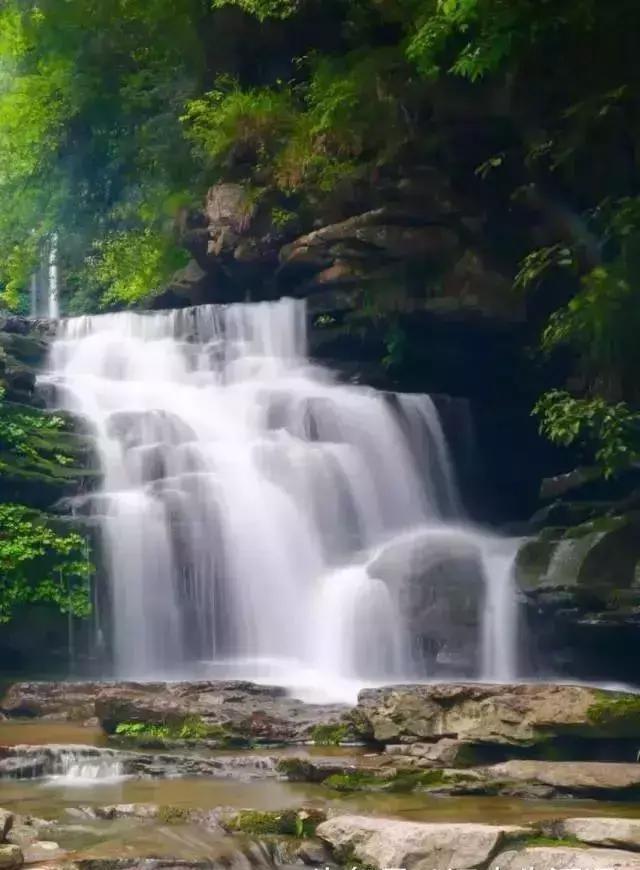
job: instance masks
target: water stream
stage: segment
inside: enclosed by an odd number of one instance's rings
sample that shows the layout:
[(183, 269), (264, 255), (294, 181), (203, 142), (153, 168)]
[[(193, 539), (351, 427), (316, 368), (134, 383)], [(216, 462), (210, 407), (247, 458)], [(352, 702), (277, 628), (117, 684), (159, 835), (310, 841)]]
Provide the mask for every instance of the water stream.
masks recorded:
[[(515, 676), (517, 644), (511, 573), (515, 546), (464, 524), (449, 450), (435, 405), (427, 395), (393, 395), (337, 382), (331, 373), (308, 360), (305, 302), (285, 300), (273, 303), (201, 307), (168, 312), (112, 314), (61, 321), (45, 381), (55, 386), (56, 402), (86, 418), (95, 434), (105, 480), (99, 493), (76, 500), (75, 509), (99, 521), (106, 560), (106, 618), (100, 628), (110, 639), (113, 676), (140, 678), (224, 674), (308, 687), (320, 694), (349, 699), (362, 684), (438, 677), (438, 654), (426, 655), (431, 620), (444, 661), (449, 619), (451, 637), (462, 630), (455, 624), (456, 602), (443, 609), (449, 587), (479, 608), (477, 631), (456, 644), (470, 648), (462, 676), (505, 680)], [(425, 607), (425, 626), (415, 624), (419, 607)]]

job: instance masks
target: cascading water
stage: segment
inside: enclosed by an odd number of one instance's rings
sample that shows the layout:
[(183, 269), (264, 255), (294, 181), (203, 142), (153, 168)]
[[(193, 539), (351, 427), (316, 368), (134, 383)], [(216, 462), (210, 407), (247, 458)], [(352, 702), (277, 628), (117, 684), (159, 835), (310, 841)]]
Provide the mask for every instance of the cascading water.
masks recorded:
[(337, 383), (330, 372), (311, 364), (306, 357), (306, 310), (303, 301), (284, 300), (274, 303), (216, 306), (146, 314), (123, 313), (63, 320), (45, 380), (57, 387), (57, 402), (86, 417), (95, 431), (104, 474), (102, 491), (77, 506), (99, 518), (107, 562), (114, 672), (119, 676), (143, 678), (221, 673), (317, 687), (335, 696), (347, 694), (346, 685), (437, 676), (425, 663), (425, 641), (418, 642), (409, 582), (430, 586), (428, 571), (410, 580), (411, 553), (392, 577), (375, 568), (390, 550), (417, 534), (442, 568), (443, 558), (464, 572), (469, 566), (482, 599), (482, 625), (473, 659), (484, 663), (484, 678), (513, 677), (515, 638), (510, 575), (513, 547), (455, 522), (460, 511), (448, 448), (434, 404), (427, 396), (394, 395)]

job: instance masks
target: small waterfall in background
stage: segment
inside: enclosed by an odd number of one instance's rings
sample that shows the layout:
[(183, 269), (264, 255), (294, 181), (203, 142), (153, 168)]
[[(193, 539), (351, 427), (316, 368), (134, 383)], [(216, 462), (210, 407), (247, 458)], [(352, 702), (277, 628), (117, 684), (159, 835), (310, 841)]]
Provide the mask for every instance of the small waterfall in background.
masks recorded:
[(59, 269), (58, 236), (54, 232), (43, 246), (41, 251), (39, 268), (34, 273), (31, 278), (30, 295), (30, 316), (36, 318), (42, 317), (56, 320), (60, 317), (59, 302)]
[(61, 321), (45, 381), (55, 385), (58, 405), (85, 416), (95, 432), (104, 475), (101, 491), (78, 501), (75, 508), (99, 521), (107, 560), (109, 622), (114, 675), (131, 678), (230, 676), (281, 683), (333, 697), (352, 696), (356, 686), (453, 674), (505, 680), (515, 676), (516, 632), (511, 570), (516, 546), (467, 526), (462, 516), (448, 447), (434, 403), (428, 396), (390, 394), (338, 383), (331, 373), (306, 359), (306, 303), (286, 299), (271, 303), (206, 306), (169, 312), (112, 314)]

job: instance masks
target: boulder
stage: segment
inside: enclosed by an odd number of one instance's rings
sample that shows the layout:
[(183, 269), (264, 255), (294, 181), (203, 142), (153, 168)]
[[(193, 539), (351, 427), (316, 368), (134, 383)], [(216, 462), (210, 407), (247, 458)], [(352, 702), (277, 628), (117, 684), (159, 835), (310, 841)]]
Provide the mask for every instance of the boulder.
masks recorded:
[(460, 870), (485, 866), (495, 852), (512, 838), (525, 835), (529, 829), (507, 826), (494, 826), (478, 824), (427, 824), (368, 817), (347, 815), (332, 818), (318, 826), (316, 834), (331, 846), (338, 860), (345, 862), (354, 859), (366, 865), (378, 868), (402, 867), (409, 870)]
[(65, 850), (61, 849), (58, 843), (51, 841), (37, 841), (25, 847), (23, 855), (25, 864), (41, 864), (50, 861), (58, 861), (66, 854)]
[(413, 742), (449, 737), (474, 743), (510, 746), (534, 746), (558, 737), (580, 737), (586, 739), (640, 738), (640, 696), (628, 693), (603, 691), (584, 686), (545, 684), (488, 685), (480, 684), (404, 685), (364, 690), (360, 693), (354, 719), (361, 734), (382, 743)]
[(0, 845), (0, 870), (16, 870), (22, 866), (24, 862), (23, 854), (19, 846), (11, 844)]
[(578, 818), (564, 819), (555, 826), (555, 830), (560, 837), (571, 837), (590, 845), (640, 851), (640, 819), (597, 817), (588, 817), (586, 818)]
[(535, 868), (535, 870), (564, 870), (564, 868), (580, 868), (580, 870), (628, 870), (640, 870), (640, 855), (619, 850), (601, 849), (587, 849), (558, 846), (547, 847), (532, 847), (519, 850), (510, 850), (498, 854), (491, 863), (489, 870), (523, 870), (523, 868)]
[(248, 228), (255, 215), (255, 205), (247, 191), (242, 185), (233, 183), (220, 183), (209, 189), (206, 200), (205, 213), (209, 223), (209, 229), (213, 239), (219, 243), (226, 229), (235, 234), (244, 233)]
[[(480, 548), (472, 536), (454, 529), (435, 528), (399, 538), (384, 547), (366, 569), (369, 575), (385, 582), (397, 595), (401, 612), (409, 614), (408, 634), (417, 639), (427, 673), (440, 676), (474, 675), (482, 662), (478, 654), (481, 638), (485, 587)], [(446, 492), (446, 482), (435, 479), (434, 483)]]

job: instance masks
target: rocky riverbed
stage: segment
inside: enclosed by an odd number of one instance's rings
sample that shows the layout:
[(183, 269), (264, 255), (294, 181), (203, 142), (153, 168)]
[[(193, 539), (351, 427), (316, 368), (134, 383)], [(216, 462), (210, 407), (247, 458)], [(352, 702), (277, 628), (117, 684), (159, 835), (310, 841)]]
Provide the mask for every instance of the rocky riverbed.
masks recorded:
[[(21, 865), (106, 870), (118, 868), (327, 866), (404, 867), (408, 870), (593, 867), (640, 868), (640, 700), (635, 694), (553, 684), (498, 686), (463, 684), (401, 686), (363, 690), (355, 707), (309, 705), (288, 696), (282, 689), (239, 682), (164, 683), (20, 683), (9, 688), (1, 702), (6, 720), (0, 727), (0, 818), (1, 826), (0, 869), (13, 870)], [(68, 732), (75, 742), (62, 742)]]

